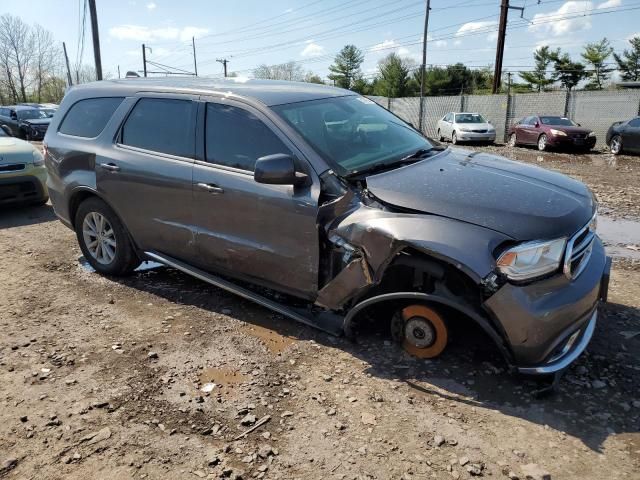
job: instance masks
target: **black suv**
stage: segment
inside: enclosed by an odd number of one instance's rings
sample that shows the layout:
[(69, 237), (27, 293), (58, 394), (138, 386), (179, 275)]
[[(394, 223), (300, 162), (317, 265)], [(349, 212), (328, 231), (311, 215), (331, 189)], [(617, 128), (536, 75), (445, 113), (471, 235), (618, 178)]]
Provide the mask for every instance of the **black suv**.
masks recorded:
[(606, 298), (610, 264), (595, 230), (597, 201), (585, 185), (560, 174), (493, 155), (443, 147), (370, 100), (347, 90), (314, 84), (250, 80), (160, 79), (105, 81), (71, 88), (44, 139), (49, 191), (57, 216), (75, 232), (85, 257), (98, 272), (110, 275), (128, 274), (143, 260), (155, 260), (238, 294), (292, 318), (333, 333), (353, 334), (380, 321), (407, 351), (419, 357), (435, 357), (445, 349), (453, 328), (474, 324), (492, 340), (515, 371), (537, 374), (561, 372), (585, 349), (594, 331), (599, 301)]

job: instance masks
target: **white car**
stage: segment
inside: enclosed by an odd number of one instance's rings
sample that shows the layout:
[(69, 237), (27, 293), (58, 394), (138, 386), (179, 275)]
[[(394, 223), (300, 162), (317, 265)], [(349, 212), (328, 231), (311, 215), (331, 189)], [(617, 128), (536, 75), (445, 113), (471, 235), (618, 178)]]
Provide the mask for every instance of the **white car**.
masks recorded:
[(438, 121), (437, 130), (437, 136), (440, 141), (449, 140), (454, 144), (465, 141), (474, 142), (482, 142), (493, 143), (496, 138), (496, 134), (495, 127), (479, 113), (460, 113), (450, 112)]

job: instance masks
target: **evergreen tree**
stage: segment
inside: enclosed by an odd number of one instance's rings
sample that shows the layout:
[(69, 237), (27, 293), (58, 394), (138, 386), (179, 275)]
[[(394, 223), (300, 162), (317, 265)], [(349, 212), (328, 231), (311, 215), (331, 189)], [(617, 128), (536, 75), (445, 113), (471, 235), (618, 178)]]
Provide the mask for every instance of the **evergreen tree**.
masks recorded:
[(530, 88), (540, 92), (550, 85), (554, 83), (553, 78), (547, 76), (547, 70), (549, 66), (553, 61), (554, 54), (559, 54), (558, 50), (554, 51), (550, 50), (549, 46), (545, 45), (537, 49), (534, 54), (535, 70), (531, 72), (522, 72), (518, 75), (530, 86)]
[(558, 82), (569, 91), (573, 89), (582, 80), (586, 77), (586, 74), (584, 65), (578, 62), (573, 62), (567, 53), (561, 54), (559, 50), (553, 54), (554, 70), (553, 79)]
[(364, 59), (362, 51), (353, 45), (346, 45), (335, 58), (334, 63), (329, 68), (331, 74), (327, 77), (334, 81), (336, 85), (342, 88), (350, 89), (353, 85), (361, 76), (360, 67)]
[(606, 67), (606, 61), (614, 51), (606, 37), (598, 42), (588, 43), (584, 48), (582, 57), (591, 68), (587, 73), (587, 77), (591, 79), (586, 88), (601, 90), (604, 82), (608, 79), (613, 69)]
[(621, 73), (622, 79), (628, 81), (636, 81), (640, 80), (640, 36), (636, 36), (628, 40), (631, 45), (631, 50), (624, 50), (622, 55), (613, 54), (615, 60)]

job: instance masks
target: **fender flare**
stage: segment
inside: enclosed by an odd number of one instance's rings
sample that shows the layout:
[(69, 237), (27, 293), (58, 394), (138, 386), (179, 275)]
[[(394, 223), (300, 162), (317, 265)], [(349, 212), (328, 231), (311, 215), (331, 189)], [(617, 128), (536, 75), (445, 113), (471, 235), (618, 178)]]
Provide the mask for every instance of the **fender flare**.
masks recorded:
[(456, 310), (472, 319), (492, 340), (502, 354), (510, 368), (513, 368), (514, 363), (512, 354), (501, 336), (484, 317), (470, 308), (455, 302), (445, 297), (418, 292), (395, 292), (383, 294), (368, 298), (357, 304), (348, 312), (343, 321), (343, 331), (348, 338), (354, 339), (353, 321), (357, 314), (366, 308), (377, 303), (391, 300), (406, 299), (413, 299), (426, 302), (437, 303), (447, 306)]

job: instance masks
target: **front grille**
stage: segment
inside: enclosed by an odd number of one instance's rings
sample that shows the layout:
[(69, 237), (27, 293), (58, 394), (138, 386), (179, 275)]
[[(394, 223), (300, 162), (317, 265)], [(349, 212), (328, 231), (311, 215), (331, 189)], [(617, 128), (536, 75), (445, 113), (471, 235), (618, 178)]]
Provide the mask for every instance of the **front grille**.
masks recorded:
[(571, 138), (576, 139), (586, 139), (588, 136), (588, 134), (584, 134), (581, 133), (577, 134), (571, 134)]
[(564, 273), (568, 278), (573, 279), (580, 275), (586, 266), (591, 255), (593, 244), (595, 237), (595, 226), (596, 214), (587, 225), (582, 228), (572, 237), (568, 241), (565, 254), (564, 267)]
[(24, 170), (26, 165), (22, 163), (18, 164), (10, 164), (0, 165), (0, 173), (5, 172), (12, 172)]
[(485, 129), (474, 129), (476, 130), (472, 130), (472, 132), (477, 133), (485, 133), (488, 131)]
[(40, 132), (45, 133), (47, 131), (48, 125), (39, 125), (35, 126), (35, 129), (39, 131)]

